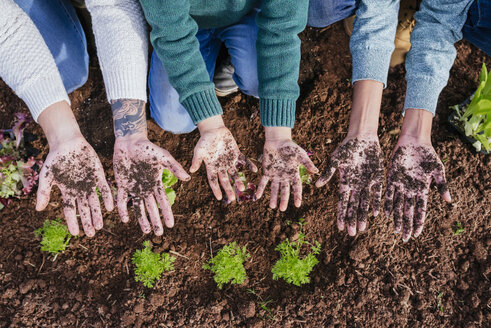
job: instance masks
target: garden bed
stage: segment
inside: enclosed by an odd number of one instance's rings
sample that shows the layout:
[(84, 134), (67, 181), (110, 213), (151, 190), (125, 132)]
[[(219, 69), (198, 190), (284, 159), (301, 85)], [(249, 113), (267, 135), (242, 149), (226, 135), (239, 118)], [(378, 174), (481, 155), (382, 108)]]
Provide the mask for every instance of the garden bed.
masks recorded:
[[(453, 204), (446, 205), (433, 187), (430, 193), (426, 225), (421, 236), (404, 244), (392, 231), (392, 222), (383, 215), (369, 221), (368, 230), (354, 238), (336, 229), (337, 179), (321, 189), (305, 185), (303, 206), (298, 210), (292, 206), (284, 213), (268, 208), (269, 198), (264, 196), (260, 201), (227, 205), (214, 199), (203, 168), (189, 181), (176, 184), (177, 199), (173, 207), (177, 223), (173, 229), (165, 229), (163, 237), (145, 236), (134, 218), (127, 224), (121, 223), (116, 210), (104, 215), (104, 228), (91, 239), (83, 237), (72, 239), (67, 250), (55, 259), (42, 252), (33, 231), (41, 227), (45, 220), (63, 216), (60, 193), (56, 188), (46, 211), (35, 212), (35, 193), (14, 201), (0, 213), (0, 327), (56, 326), (71, 327), (464, 327), (483, 327), (491, 321), (490, 284), (491, 268), (488, 255), (491, 244), (491, 157), (479, 153), (453, 130), (447, 120), (450, 105), (461, 103), (474, 91), (482, 61), (491, 67), (491, 59), (466, 41), (457, 45), (458, 53), (448, 86), (443, 90), (434, 122), (432, 141), (445, 166)], [(302, 34), (301, 96), (298, 102), (297, 122), (293, 134), (296, 142), (314, 153), (313, 162), (322, 168), (330, 154), (346, 134), (351, 103), (351, 60), (347, 39), (340, 23), (324, 31), (309, 29)], [(71, 95), (73, 107), (83, 133), (100, 156), (107, 175), (113, 180), (112, 153), (114, 140), (110, 107), (107, 103), (101, 73), (93, 59), (88, 84)], [(305, 217), (304, 233), (312, 240), (318, 240), (322, 246), (319, 262), (311, 274), (312, 283), (299, 288), (273, 279), (271, 269), (280, 254), (273, 249), (282, 241), (299, 233), (300, 227), (296, 222)], [(244, 153), (257, 161), (261, 153), (264, 139), (259, 119), (257, 100), (237, 94), (222, 100), (225, 110), (224, 119)], [(248, 278), (244, 285), (217, 288), (210, 271), (202, 269), (202, 264), (221, 248), (232, 241), (246, 246), (252, 257), (245, 262)], [(404, 67), (392, 68), (382, 104), (379, 134), (382, 148), (387, 158), (396, 142), (402, 119), (401, 114), (405, 90)], [(167, 272), (152, 290), (135, 281), (131, 259), (133, 253), (149, 238), (155, 251), (172, 251), (176, 258), (175, 271)], [(190, 166), (194, 147), (199, 137), (197, 131), (187, 135), (175, 136), (163, 131), (149, 119), (149, 136), (152, 141), (170, 151), (187, 170)], [(0, 128), (9, 128), (16, 111), (27, 112), (25, 105), (0, 81)], [(45, 158), (49, 148), (39, 126), (31, 125), (28, 131), (41, 137), (32, 144), (41, 151), (38, 159)], [(247, 177), (257, 183), (260, 176), (249, 173)], [(464, 230), (455, 233), (458, 222)]]

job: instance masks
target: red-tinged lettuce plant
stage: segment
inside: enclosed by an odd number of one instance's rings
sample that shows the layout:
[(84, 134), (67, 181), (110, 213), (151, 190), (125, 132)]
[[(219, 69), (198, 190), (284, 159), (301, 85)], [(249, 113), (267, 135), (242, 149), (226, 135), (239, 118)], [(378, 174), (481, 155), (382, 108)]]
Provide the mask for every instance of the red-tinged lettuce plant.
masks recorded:
[(474, 139), (476, 141), (473, 144), (477, 151), (481, 151), (483, 147), (488, 154), (491, 150), (491, 78), (484, 63), (483, 63), (479, 79), (479, 85), (473, 96), (471, 98), (471, 102), (466, 106), (462, 106), (456, 105), (452, 107), (456, 112), (457, 124), (464, 132), (466, 136)]
[(12, 131), (0, 130), (0, 210), (9, 204), (11, 197), (18, 197), (23, 194), (25, 195), (30, 193), (38, 180), (38, 174), (36, 170), (42, 165), (42, 162), (36, 160), (32, 157), (26, 157), (25, 150), (20, 147), (23, 131), (30, 122), (30, 118), (26, 115), (21, 113), (17, 113)]

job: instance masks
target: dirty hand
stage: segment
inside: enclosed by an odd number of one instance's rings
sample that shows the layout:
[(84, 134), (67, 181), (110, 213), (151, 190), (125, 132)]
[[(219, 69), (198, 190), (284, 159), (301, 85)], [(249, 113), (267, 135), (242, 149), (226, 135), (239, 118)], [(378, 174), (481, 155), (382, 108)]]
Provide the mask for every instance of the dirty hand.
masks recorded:
[(451, 198), (446, 182), (444, 166), (430, 143), (417, 143), (402, 137), (399, 139), (392, 156), (388, 171), (384, 210), (387, 217), (394, 213), (394, 229), (395, 233), (399, 233), (402, 227), (402, 237), (405, 242), (409, 240), (412, 234), (415, 238), (420, 235), (422, 231), (426, 213), (428, 193), (432, 179), (434, 179), (441, 195), (445, 201), (450, 202)]
[(230, 180), (229, 175), (233, 180), (236, 188), (241, 191), (245, 191), (245, 187), (239, 176), (239, 172), (243, 166), (247, 166), (252, 172), (257, 172), (257, 167), (241, 153), (235, 140), (231, 133), (225, 126), (221, 116), (214, 116), (198, 123), (201, 136), (194, 150), (194, 154), (190, 171), (192, 173), (196, 172), (204, 161), (206, 167), (208, 180), (213, 193), (218, 200), (223, 199), (218, 180), (225, 192), (227, 202), (231, 202), (235, 200), (236, 196)]
[(77, 207), (85, 234), (89, 237), (94, 236), (96, 230), (100, 230), (103, 226), (103, 219), (96, 187), (100, 191), (106, 208), (109, 212), (114, 208), (113, 199), (100, 161), (94, 150), (81, 135), (60, 143), (51, 142), (49, 153), (40, 172), (37, 199), (36, 210), (41, 211), (48, 205), (52, 186), (56, 185), (61, 191), (65, 216), (69, 232), (73, 235), (79, 235), (79, 228), (77, 220)]
[[(163, 235), (163, 228), (158, 207), (159, 205), (166, 227), (174, 227), (174, 216), (162, 182), (162, 176), (164, 169), (168, 169), (178, 178), (185, 181), (190, 181), (190, 177), (178, 162), (168, 152), (149, 141), (146, 137), (135, 139), (117, 138), (114, 149), (114, 172), (118, 188), (117, 201), (118, 211), (123, 222), (129, 222), (127, 204), (130, 197), (141, 228), (144, 233), (149, 233), (153, 230), (156, 235)], [(147, 218), (146, 211), (150, 218), (151, 226)]]
[(366, 228), (370, 204), (372, 201), (372, 211), (374, 216), (378, 215), (380, 207), (384, 175), (383, 160), (383, 156), (377, 136), (371, 136), (355, 137), (346, 138), (337, 148), (333, 153), (322, 176), (316, 183), (316, 187), (322, 187), (331, 179), (337, 169), (340, 175), (339, 198), (337, 216), (337, 226), (341, 232), (347, 226), (348, 235), (352, 236), (356, 235), (357, 229), (363, 232)]
[(311, 174), (316, 174), (318, 170), (309, 158), (306, 151), (291, 140), (291, 129), (283, 127), (266, 127), (266, 138), (262, 160), (262, 165), (263, 175), (258, 186), (256, 193), (256, 199), (261, 198), (269, 181), (271, 181), (271, 189), (270, 208), (277, 208), (278, 199), (278, 195), (281, 191), (280, 210), (283, 211), (287, 210), (290, 194), (290, 186), (293, 190), (294, 198), (294, 203), (296, 207), (300, 207), (302, 200), (302, 184), (299, 169), (300, 164), (304, 165)]

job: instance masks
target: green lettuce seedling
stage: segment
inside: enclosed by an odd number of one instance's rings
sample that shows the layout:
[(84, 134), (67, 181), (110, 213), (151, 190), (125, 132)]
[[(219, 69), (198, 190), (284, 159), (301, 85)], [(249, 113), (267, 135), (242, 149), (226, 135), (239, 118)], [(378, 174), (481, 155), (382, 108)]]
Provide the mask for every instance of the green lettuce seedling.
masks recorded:
[(302, 184), (304, 183), (306, 184), (310, 184), (311, 182), (311, 177), (306, 168), (304, 165), (300, 164), (299, 169), (300, 176)]
[(236, 242), (233, 242), (228, 245), (224, 246), (217, 254), (215, 257), (211, 258), (208, 262), (203, 265), (203, 268), (211, 271), (215, 274), (214, 279), (220, 289), (222, 289), (223, 285), (230, 282), (232, 284), (243, 284), (247, 278), (246, 271), (242, 263), (251, 256), (247, 251), (245, 246), (241, 247), (237, 246)]
[[(300, 233), (298, 239), (295, 241), (290, 241), (288, 238), (277, 246), (275, 250), (279, 251), (281, 255), (279, 260), (275, 264), (272, 270), (274, 281), (282, 278), (289, 283), (298, 286), (305, 284), (310, 283), (309, 275), (313, 268), (318, 262), (316, 255), (320, 254), (321, 246), (317, 240), (313, 245), (305, 240), (306, 235), (303, 232), (304, 222), (302, 218), (300, 221)], [(301, 249), (304, 244), (310, 245), (312, 251), (302, 258), (300, 256)]]
[(483, 146), (487, 152), (491, 151), (491, 78), (489, 75), (485, 64), (483, 63), (479, 79), (479, 85), (473, 96), (470, 104), (464, 109), (462, 114), (458, 105), (452, 107), (456, 111), (459, 124), (464, 130), (466, 136), (474, 138), (477, 141), (472, 145), (480, 152)]
[(67, 226), (62, 223), (61, 219), (54, 220), (46, 220), (41, 228), (37, 229), (34, 233), (36, 237), (42, 236), (41, 245), (41, 250), (48, 252), (55, 256), (59, 253), (65, 251), (66, 247), (67, 247), (72, 236), (69, 232)]
[(135, 280), (138, 282), (143, 282), (144, 286), (150, 288), (154, 286), (156, 280), (159, 280), (162, 274), (167, 271), (174, 271), (174, 266), (173, 264), (176, 260), (176, 258), (167, 253), (154, 253), (150, 245), (149, 241), (144, 241), (144, 250), (136, 250), (132, 258), (132, 261), (135, 266)]
[(164, 186), (165, 192), (167, 196), (171, 206), (174, 204), (176, 197), (176, 193), (173, 189), (172, 186), (178, 182), (178, 180), (176, 176), (171, 173), (168, 169), (164, 169), (162, 177), (162, 181)]

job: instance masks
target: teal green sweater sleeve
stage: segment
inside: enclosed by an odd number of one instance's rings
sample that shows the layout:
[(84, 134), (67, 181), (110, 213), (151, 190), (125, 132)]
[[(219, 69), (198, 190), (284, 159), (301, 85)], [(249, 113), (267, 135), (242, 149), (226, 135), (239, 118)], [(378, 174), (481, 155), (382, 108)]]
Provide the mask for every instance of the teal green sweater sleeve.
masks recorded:
[(307, 22), (309, 0), (269, 0), (261, 2), (261, 10), (257, 17), (258, 33), (257, 44), (257, 54), (261, 121), (264, 126), (279, 126), (294, 127), (296, 101), (299, 95), (299, 88), (298, 83), (300, 59), (301, 55), (300, 41), (298, 34), (304, 30)]
[(152, 29), (150, 37), (153, 46), (168, 73), (170, 82), (179, 94), (181, 104), (186, 108), (195, 124), (209, 117), (222, 114), (222, 109), (214, 90), (214, 86), (210, 79), (202, 56), (201, 56), (199, 43), (196, 37), (198, 27), (195, 21), (190, 15), (190, 0), (171, 1), (167, 0), (140, 0), (146, 18)]

